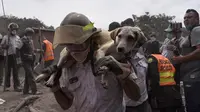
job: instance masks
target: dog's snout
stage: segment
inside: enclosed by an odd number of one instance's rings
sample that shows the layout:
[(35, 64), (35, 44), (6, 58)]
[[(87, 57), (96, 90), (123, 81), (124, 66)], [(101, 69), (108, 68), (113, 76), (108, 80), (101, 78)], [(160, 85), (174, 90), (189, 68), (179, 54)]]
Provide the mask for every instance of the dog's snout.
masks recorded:
[(125, 48), (123, 47), (119, 47), (118, 49), (118, 53), (119, 52), (123, 53), (125, 50)]

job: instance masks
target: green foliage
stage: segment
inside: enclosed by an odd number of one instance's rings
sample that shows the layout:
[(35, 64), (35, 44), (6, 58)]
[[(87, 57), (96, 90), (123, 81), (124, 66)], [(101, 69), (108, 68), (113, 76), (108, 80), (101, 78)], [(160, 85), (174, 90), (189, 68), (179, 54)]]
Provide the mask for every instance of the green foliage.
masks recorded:
[(138, 16), (133, 14), (132, 16), (136, 25), (140, 27), (148, 38), (152, 33), (155, 33), (157, 39), (161, 41), (164, 41), (165, 37), (164, 30), (165, 29), (168, 27), (169, 23), (170, 22), (176, 17), (174, 16), (170, 16), (163, 14), (165, 13), (156, 15), (150, 15), (150, 13), (149, 12), (145, 12), (145, 14), (138, 17)]
[(15, 16), (10, 15), (8, 16), (0, 16), (0, 27), (1, 25), (0, 29), (0, 33), (3, 35), (5, 35), (7, 32), (7, 27), (9, 23), (14, 22), (18, 24), (19, 26), (19, 32), (18, 30), (19, 35), (23, 35), (25, 28), (30, 27), (42, 27), (48, 29), (54, 29), (54, 27), (52, 26), (48, 26), (46, 25), (38, 19), (36, 18), (19, 18)]
[[(165, 30), (168, 26), (170, 21), (171, 21), (176, 17), (174, 16), (169, 16), (164, 14), (152, 15), (148, 12), (145, 12), (145, 14), (140, 16), (135, 15), (133, 14), (132, 16), (134, 20), (135, 25), (139, 26), (143, 31), (147, 37), (153, 33), (155, 33), (157, 39), (161, 41), (162, 41), (165, 39), (164, 28)], [(0, 16), (0, 33), (4, 35), (7, 33), (7, 27), (10, 22), (14, 22), (18, 24), (20, 28), (19, 31), (19, 35), (22, 35), (24, 31), (25, 28), (30, 27), (42, 27), (48, 29), (54, 29), (54, 27), (52, 26), (48, 26), (43, 23), (43, 22), (36, 18), (19, 18), (15, 16), (10, 15), (10, 16), (3, 17), (5, 16)]]

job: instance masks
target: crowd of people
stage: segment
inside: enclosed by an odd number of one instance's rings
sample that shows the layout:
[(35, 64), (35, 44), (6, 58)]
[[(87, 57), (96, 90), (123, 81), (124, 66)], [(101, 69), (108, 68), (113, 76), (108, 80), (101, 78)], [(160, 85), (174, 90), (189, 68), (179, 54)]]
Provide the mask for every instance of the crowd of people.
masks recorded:
[[(52, 43), (49, 41), (44, 37), (43, 38), (43, 49), (35, 49), (32, 38), (33, 38), (35, 31), (31, 28), (29, 27), (24, 30), (24, 36), (20, 37), (16, 34), (19, 28), (18, 24), (14, 23), (10, 23), (8, 26), (8, 34), (4, 36), (0, 35), (1, 39), (0, 47), (1, 53), (1, 63), (0, 86), (4, 86), (5, 90), (3, 91), (8, 91), (10, 87), (11, 83), (10, 81), (11, 77), (11, 73), (13, 77), (13, 85), (14, 91), (19, 92), (23, 91), (22, 90), (19, 77), (18, 74), (20, 66), (21, 67), (23, 67), (25, 72), (24, 79), (23, 94), (33, 94), (33, 95), (37, 94), (41, 94), (42, 93), (37, 91), (37, 90), (34, 73), (33, 70), (35, 64), (36, 54), (37, 53), (42, 53), (43, 55), (43, 59), (41, 57), (39, 62), (40, 64), (41, 60), (44, 60), (46, 66), (50, 65), (54, 59), (54, 57)], [(3, 78), (4, 80), (4, 85), (3, 83)], [(28, 91), (31, 90), (31, 92)], [(4, 68), (5, 70), (2, 69)]]
[[(185, 13), (183, 20), (185, 27), (182, 27), (182, 23), (170, 23), (168, 28), (163, 31), (167, 35), (165, 40), (162, 45), (156, 38), (160, 38), (153, 33), (145, 39), (141, 29), (135, 25), (133, 20), (130, 18), (120, 23), (116, 22), (112, 22), (109, 26), (108, 31), (102, 30), (95, 27), (91, 24), (92, 22), (85, 15), (74, 12), (68, 14), (63, 20), (60, 25), (55, 31), (54, 40), (53, 45), (61, 45), (66, 47), (61, 53), (59, 62), (54, 65), (52, 61), (54, 58), (52, 44), (46, 38), (43, 42), (47, 46), (42, 49), (45, 51), (43, 59), (49, 62), (45, 67), (43, 74), (57, 74), (53, 84), (50, 88), (60, 106), (65, 110), (69, 109), (73, 105), (77, 112), (200, 112), (200, 89), (197, 88), (200, 86), (200, 43), (199, 39), (200, 33), (200, 24), (199, 15), (197, 11), (193, 9), (188, 9)], [(22, 59), (23, 66), (26, 72), (25, 79), (23, 94), (29, 93), (29, 86), (30, 86), (32, 94), (38, 94), (33, 74), (34, 48), (31, 38), (34, 33), (34, 30), (30, 28), (25, 29), (25, 37), (19, 38), (16, 33), (18, 26), (13, 23), (8, 26), (9, 35), (3, 36), (5, 37), (0, 36), (1, 42), (1, 48), (8, 52), (8, 71), (5, 78), (5, 86), (10, 88), (10, 69), (13, 68), (14, 90), (16, 91), (20, 91), (16, 65), (20, 63), (20, 59)], [(108, 36), (113, 40), (113, 45), (115, 45), (116, 51), (122, 53), (120, 56), (124, 55), (126, 57), (119, 60), (116, 55), (112, 55), (112, 53), (105, 53), (106, 55), (97, 60), (96, 56), (99, 49), (100, 43), (109, 46), (100, 39), (105, 37)], [(108, 85), (107, 89), (102, 85), (101, 81), (103, 81), (102, 76), (105, 76)], [(1, 69), (0, 80), (0, 85), (2, 82), (2, 71)], [(183, 35), (187, 32), (187, 36)], [(10, 44), (6, 44), (9, 40)], [(127, 51), (126, 47), (130, 47)], [(2, 54), (2, 58), (6, 56)], [(143, 35), (143, 40), (140, 39)]]

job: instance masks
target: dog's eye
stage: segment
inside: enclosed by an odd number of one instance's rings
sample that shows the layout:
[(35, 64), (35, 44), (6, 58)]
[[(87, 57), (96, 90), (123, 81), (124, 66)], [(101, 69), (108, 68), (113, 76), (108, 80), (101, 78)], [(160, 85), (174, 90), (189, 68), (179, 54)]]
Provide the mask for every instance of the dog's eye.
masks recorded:
[(118, 35), (119, 40), (122, 36), (120, 35)]
[(128, 37), (128, 41), (134, 41), (135, 39), (133, 36), (129, 35)]

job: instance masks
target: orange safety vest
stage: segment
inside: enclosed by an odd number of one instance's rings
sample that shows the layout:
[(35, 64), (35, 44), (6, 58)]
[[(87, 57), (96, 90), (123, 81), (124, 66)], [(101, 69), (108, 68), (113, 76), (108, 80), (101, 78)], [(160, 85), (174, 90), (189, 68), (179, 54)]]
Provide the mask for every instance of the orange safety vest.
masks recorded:
[(44, 54), (44, 61), (54, 60), (54, 55), (53, 50), (52, 43), (47, 40), (42, 41), (46, 44), (46, 50)]
[(152, 56), (154, 56), (158, 61), (158, 71), (160, 76), (160, 80), (159, 82), (160, 86), (163, 86), (176, 85), (176, 83), (174, 79), (175, 72), (175, 68), (174, 67), (169, 60), (165, 57), (159, 54), (152, 54)]

